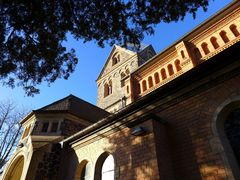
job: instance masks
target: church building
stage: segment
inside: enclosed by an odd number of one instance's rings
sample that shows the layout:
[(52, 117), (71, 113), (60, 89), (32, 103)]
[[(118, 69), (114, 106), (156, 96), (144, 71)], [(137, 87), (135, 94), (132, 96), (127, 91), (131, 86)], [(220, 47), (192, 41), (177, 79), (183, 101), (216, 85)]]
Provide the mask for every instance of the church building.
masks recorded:
[(2, 180), (240, 180), (240, 174), (240, 21), (240, 1), (233, 2), (160, 53), (156, 53), (152, 46), (141, 46), (138, 51), (114, 45), (104, 66), (96, 81), (98, 89), (97, 107), (73, 95), (68, 96), (44, 107), (33, 111), (20, 121), (24, 129), (16, 150), (6, 166), (2, 176)]

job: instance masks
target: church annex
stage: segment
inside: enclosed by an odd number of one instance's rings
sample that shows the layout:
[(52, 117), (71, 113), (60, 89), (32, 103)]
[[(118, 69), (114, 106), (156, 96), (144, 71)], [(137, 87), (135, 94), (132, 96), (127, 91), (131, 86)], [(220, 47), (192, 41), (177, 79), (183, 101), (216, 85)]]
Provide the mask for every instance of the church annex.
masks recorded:
[(240, 1), (233, 1), (232, 3), (160, 53), (156, 53), (151, 45), (142, 47), (137, 52), (114, 45), (97, 80), (98, 92), (97, 107), (72, 95), (32, 112), (21, 121), (24, 131), (15, 152), (5, 168), (2, 178), (4, 180), (240, 180), (240, 174), (240, 20)]

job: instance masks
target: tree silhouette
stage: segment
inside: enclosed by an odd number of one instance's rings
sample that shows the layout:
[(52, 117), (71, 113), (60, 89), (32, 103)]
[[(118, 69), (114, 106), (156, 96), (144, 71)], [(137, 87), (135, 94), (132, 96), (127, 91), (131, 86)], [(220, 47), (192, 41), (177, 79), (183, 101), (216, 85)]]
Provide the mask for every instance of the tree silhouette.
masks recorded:
[(170, 0), (166, 1), (154, 0), (135, 0), (131, 1), (115, 0), (116, 1), (108, 0), (101, 1), (95, 0), (90, 1), (86, 0), (77, 1), (71, 0), (54, 0), (50, 1), (46, 0), (20, 1), (8, 1), (2, 0), (0, 3), (0, 78), (3, 84), (12, 88), (17, 85), (23, 87), (27, 95), (33, 95), (40, 90), (35, 87), (43, 81), (50, 83), (54, 82), (58, 78), (62, 78), (67, 79), (74, 70), (78, 61), (76, 57), (74, 49), (68, 50), (61, 44), (66, 38), (67, 33), (72, 34), (75, 39), (83, 39), (85, 42), (94, 40), (101, 48), (107, 43), (111, 45), (115, 43), (125, 46), (129, 44), (134, 44), (134, 46), (139, 47), (140, 43), (144, 36), (144, 33), (149, 34), (153, 34), (155, 25), (161, 22), (169, 22), (183, 19), (186, 13), (190, 13), (195, 17), (197, 9), (201, 6), (205, 11), (208, 5), (208, 0)]

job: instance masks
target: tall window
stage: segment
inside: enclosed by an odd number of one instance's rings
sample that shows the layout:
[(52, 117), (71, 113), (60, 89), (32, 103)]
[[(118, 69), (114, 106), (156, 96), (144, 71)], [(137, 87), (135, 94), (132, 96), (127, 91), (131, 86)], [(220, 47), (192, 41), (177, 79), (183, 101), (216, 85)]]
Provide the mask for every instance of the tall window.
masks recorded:
[(112, 66), (113, 66), (119, 62), (120, 62), (120, 53), (119, 55), (117, 51), (112, 57)]
[(75, 178), (73, 179), (78, 180), (87, 180), (91, 179), (91, 163), (86, 160), (84, 160), (79, 164), (78, 165), (75, 172)]
[(105, 83), (104, 86), (104, 97), (106, 97), (111, 94), (112, 94), (112, 82), (110, 79), (109, 83)]
[(238, 164), (239, 166), (240, 164), (240, 108), (238, 109), (236, 109), (230, 113), (224, 123), (224, 128), (227, 138), (228, 139), (233, 151)]
[(114, 180), (114, 159), (112, 155), (109, 155), (105, 160), (103, 163), (101, 173), (102, 180)]
[(96, 163), (95, 170), (94, 180), (114, 180), (114, 176), (115, 174), (114, 172), (115, 168), (114, 157), (112, 155), (105, 152), (99, 157)]
[(89, 162), (88, 162), (84, 164), (82, 168), (80, 179), (81, 180), (89, 180), (90, 178), (90, 177), (91, 173), (90, 175), (91, 171), (90, 172), (91, 168), (91, 167)]

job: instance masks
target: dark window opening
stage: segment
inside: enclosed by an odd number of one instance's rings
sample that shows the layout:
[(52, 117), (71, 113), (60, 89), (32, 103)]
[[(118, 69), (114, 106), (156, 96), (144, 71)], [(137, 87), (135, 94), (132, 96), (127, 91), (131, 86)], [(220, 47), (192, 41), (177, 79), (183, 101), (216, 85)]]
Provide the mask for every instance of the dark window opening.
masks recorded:
[(43, 122), (42, 131), (43, 132), (47, 132), (48, 131), (49, 123), (50, 122), (45, 122), (44, 124)]
[(224, 123), (224, 129), (227, 137), (229, 141), (235, 156), (239, 166), (240, 164), (240, 109), (236, 109), (231, 113), (229, 115)]
[(58, 128), (58, 122), (53, 122), (51, 128), (51, 132), (57, 132)]

